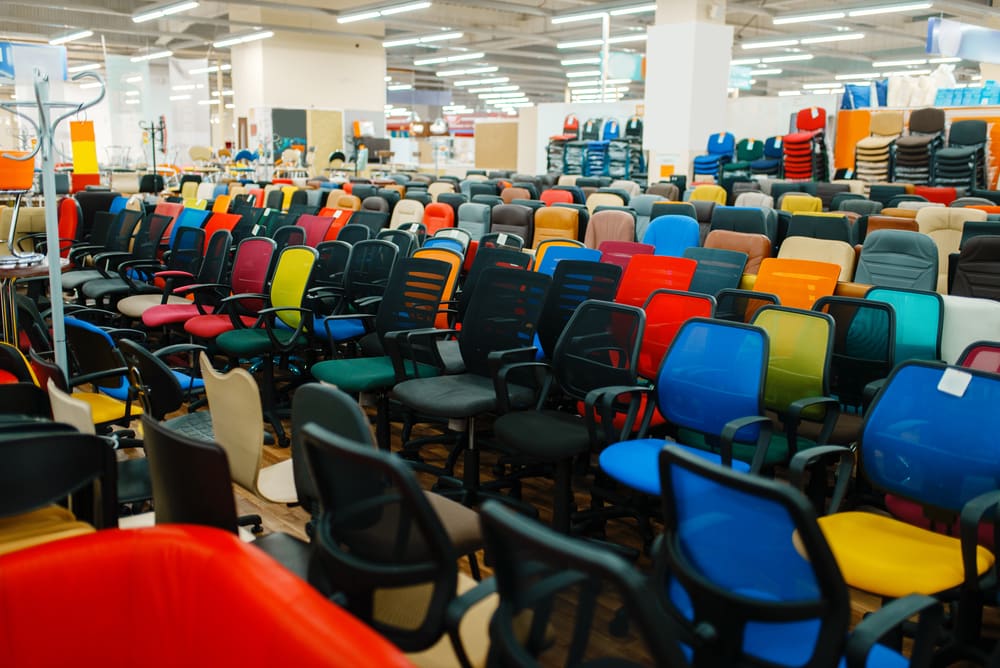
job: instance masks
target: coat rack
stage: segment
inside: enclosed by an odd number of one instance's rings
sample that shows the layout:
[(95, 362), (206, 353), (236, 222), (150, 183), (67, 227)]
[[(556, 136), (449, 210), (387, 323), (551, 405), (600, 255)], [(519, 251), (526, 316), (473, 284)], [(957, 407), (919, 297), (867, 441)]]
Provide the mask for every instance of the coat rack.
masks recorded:
[[(4, 158), (20, 161), (29, 161), (41, 154), (41, 179), (45, 205), (45, 219), (47, 246), (47, 253), (55, 360), (65, 374), (68, 370), (62, 292), (60, 247), (57, 214), (57, 201), (55, 181), (55, 158), (53, 141), (56, 129), (61, 122), (101, 102), (105, 96), (104, 80), (94, 72), (81, 72), (72, 77), (72, 81), (92, 79), (99, 84), (100, 91), (95, 99), (84, 103), (53, 101), (49, 99), (49, 74), (34, 67), (34, 100), (0, 102), (0, 108), (21, 118), (34, 128), (37, 139), (36, 147), (26, 155), (3, 155)], [(13, 281), (17, 278), (13, 276), (8, 279), (5, 309), (11, 309), (5, 314), (4, 321), (14, 327)], [(37, 122), (20, 110), (37, 109)], [(11, 221), (11, 235), (16, 228), (16, 212)], [(68, 110), (51, 121), (52, 112)]]

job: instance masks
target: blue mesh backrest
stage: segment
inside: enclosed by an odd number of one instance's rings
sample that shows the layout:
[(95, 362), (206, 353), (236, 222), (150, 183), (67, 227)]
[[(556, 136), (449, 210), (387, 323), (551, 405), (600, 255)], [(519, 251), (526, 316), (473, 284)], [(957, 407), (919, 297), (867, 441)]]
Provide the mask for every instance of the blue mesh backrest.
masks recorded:
[[(661, 414), (673, 424), (712, 435), (719, 435), (726, 423), (737, 418), (761, 414), (762, 391), (768, 353), (767, 334), (759, 328), (733, 323), (692, 318), (681, 327), (665, 357), (656, 383), (658, 404)], [(740, 441), (756, 439), (758, 429), (753, 427), (741, 430), (737, 436)]]
[(652, 220), (643, 235), (642, 242), (655, 246), (654, 254), (659, 255), (681, 257), (687, 248), (699, 245), (700, 230), (698, 222), (686, 216), (678, 215), (665, 215)]
[(129, 198), (122, 196), (118, 196), (113, 199), (109, 209), (109, 213), (116, 214), (125, 208)]
[(205, 222), (212, 212), (208, 210), (202, 210), (186, 208), (180, 214), (172, 227), (169, 241), (169, 245), (173, 245), (174, 240), (179, 229), (185, 227), (203, 227)]
[(536, 271), (548, 275), (553, 275), (557, 264), (562, 260), (567, 259), (592, 261), (599, 262), (602, 256), (601, 252), (596, 249), (579, 247), (557, 246), (548, 249), (543, 257), (542, 262)]
[(866, 294), (867, 299), (889, 303), (894, 309), (896, 317), (896, 341), (894, 358), (897, 364), (907, 360), (936, 360), (940, 358), (940, 336), (943, 313), (943, 302), (937, 293), (899, 290), (875, 287)]
[(456, 239), (445, 237), (436, 237), (427, 238), (422, 247), (425, 248), (446, 248), (454, 251), (464, 256), (465, 248), (463, 244)]
[(958, 512), (966, 502), (980, 494), (1000, 488), (1000, 451), (995, 436), (1000, 431), (1000, 376), (955, 368), (950, 373), (968, 375), (970, 380), (961, 397), (938, 389), (947, 366), (912, 361), (898, 367), (867, 416), (862, 439), (862, 459), (868, 477), (875, 485), (892, 493), (920, 501), (925, 504)]

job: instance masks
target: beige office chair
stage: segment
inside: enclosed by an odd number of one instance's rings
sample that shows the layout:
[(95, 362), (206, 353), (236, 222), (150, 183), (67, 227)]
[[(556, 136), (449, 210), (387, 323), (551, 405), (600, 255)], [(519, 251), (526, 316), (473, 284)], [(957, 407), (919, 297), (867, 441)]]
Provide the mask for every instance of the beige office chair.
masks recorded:
[(263, 499), (276, 503), (294, 503), (298, 501), (293, 475), (292, 460), (288, 459), (272, 466), (262, 467), (264, 429), (263, 416), (258, 386), (252, 375), (240, 367), (224, 374), (215, 371), (205, 353), (200, 354), (200, 364), (213, 425), (214, 440), (227, 452), (233, 481)]

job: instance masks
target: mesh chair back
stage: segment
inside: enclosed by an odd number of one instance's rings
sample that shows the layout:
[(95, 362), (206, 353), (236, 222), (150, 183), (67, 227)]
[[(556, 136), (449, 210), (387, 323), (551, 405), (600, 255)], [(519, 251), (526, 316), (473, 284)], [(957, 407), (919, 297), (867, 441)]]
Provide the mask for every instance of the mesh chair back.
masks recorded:
[[(316, 249), (304, 246), (289, 246), (281, 251), (276, 264), (269, 291), (270, 305), (276, 308), (300, 308), (318, 256)], [(303, 316), (298, 310), (281, 310), (276, 315), (287, 327), (296, 328)]]
[(872, 381), (887, 377), (894, 364), (895, 315), (891, 305), (870, 300), (835, 296), (818, 299), (813, 309), (832, 316), (835, 324), (835, 332), (830, 369), (830, 390), (845, 405), (862, 406), (865, 386)]
[(689, 247), (683, 252), (683, 257), (695, 260), (697, 265), (689, 287), (691, 292), (715, 296), (720, 290), (738, 287), (746, 266), (748, 255), (743, 252), (715, 248)]
[(782, 305), (796, 308), (809, 309), (818, 298), (833, 294), (841, 269), (839, 265), (829, 263), (787, 258), (767, 258), (762, 261), (754, 287), (755, 291), (776, 294), (780, 299)]
[(305, 230), (305, 244), (310, 246), (315, 247), (324, 240), (333, 222), (333, 218), (329, 217), (312, 215), (303, 215), (294, 223)]
[(354, 244), (345, 273), (344, 282), (345, 298), (351, 301), (373, 296), (384, 296), (387, 282), (399, 253), (396, 245), (388, 241), (380, 240), (365, 240)]
[(371, 238), (371, 231), (366, 225), (360, 225), (346, 224), (339, 232), (336, 239), (354, 245)]
[(639, 307), (644, 305), (655, 289), (688, 290), (697, 264), (693, 259), (675, 257), (646, 255), (633, 256), (623, 275), (615, 298), (616, 302)]
[(935, 292), (881, 287), (874, 287), (866, 293), (866, 299), (888, 303), (894, 310), (896, 318), (894, 361), (898, 364), (907, 360), (940, 360), (940, 345), (944, 307), (942, 297)]
[(381, 230), (376, 237), (376, 239), (388, 241), (395, 244), (399, 249), (399, 257), (409, 257), (418, 247), (416, 236), (410, 231), (398, 229)]
[(381, 338), (388, 332), (433, 327), (438, 311), (452, 272), (452, 266), (442, 260), (409, 257), (399, 259), (392, 264), (392, 269), (385, 287), (375, 320), (375, 328)]
[(666, 353), (683, 323), (695, 317), (709, 318), (713, 317), (715, 308), (715, 299), (707, 295), (698, 295), (687, 292), (663, 289), (653, 291), (643, 306), (647, 319), (642, 346), (639, 355), (638, 374), (644, 378), (651, 379), (655, 378)]
[(472, 264), (467, 273), (459, 299), (458, 306), (458, 320), (461, 321), (464, 317), (481, 276), (486, 269), (493, 267), (527, 269), (531, 263), (531, 256), (520, 251), (504, 248), (491, 247), (482, 249), (478, 251)]
[(547, 358), (553, 358), (559, 338), (579, 305), (588, 300), (596, 300), (609, 301), (613, 299), (621, 276), (621, 267), (592, 261), (567, 259), (558, 263), (552, 275), (552, 281), (538, 325), (538, 338), (543, 352)]
[(686, 216), (674, 215), (657, 217), (651, 221), (642, 239), (642, 243), (654, 246), (656, 255), (675, 256), (682, 256), (685, 250), (699, 245), (700, 229), (698, 222)]

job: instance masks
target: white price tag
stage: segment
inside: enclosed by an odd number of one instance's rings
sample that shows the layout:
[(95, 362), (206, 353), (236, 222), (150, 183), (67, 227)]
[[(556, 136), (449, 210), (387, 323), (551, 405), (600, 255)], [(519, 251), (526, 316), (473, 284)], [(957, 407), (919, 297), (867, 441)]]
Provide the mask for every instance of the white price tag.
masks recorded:
[(942, 392), (959, 398), (963, 397), (973, 376), (969, 373), (955, 368), (949, 368), (944, 371), (938, 384), (937, 389)]

